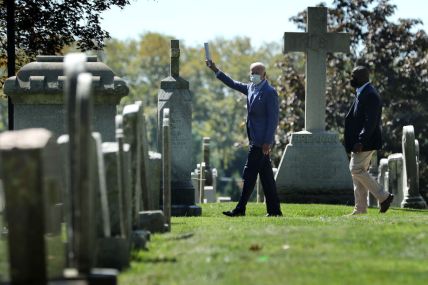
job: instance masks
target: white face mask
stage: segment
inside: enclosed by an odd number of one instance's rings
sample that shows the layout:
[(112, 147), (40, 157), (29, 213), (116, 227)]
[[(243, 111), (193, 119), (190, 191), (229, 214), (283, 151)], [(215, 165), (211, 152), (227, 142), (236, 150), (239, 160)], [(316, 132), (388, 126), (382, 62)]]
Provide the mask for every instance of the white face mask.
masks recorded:
[(261, 81), (261, 76), (257, 74), (253, 74), (251, 75), (250, 76), (250, 81), (255, 84), (259, 84), (262, 80)]

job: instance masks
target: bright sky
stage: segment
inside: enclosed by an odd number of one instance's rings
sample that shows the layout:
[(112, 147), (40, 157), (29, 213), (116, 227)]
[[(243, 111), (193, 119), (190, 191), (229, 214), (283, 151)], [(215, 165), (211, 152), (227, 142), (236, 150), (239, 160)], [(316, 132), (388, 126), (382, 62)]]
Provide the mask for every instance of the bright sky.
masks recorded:
[[(103, 14), (104, 19), (102, 23), (103, 28), (110, 32), (111, 36), (118, 39), (134, 39), (145, 32), (157, 32), (172, 36), (189, 45), (197, 45), (218, 37), (229, 39), (238, 36), (246, 36), (251, 38), (253, 44), (258, 45), (264, 42), (281, 41), (283, 33), (297, 31), (296, 26), (288, 19), (309, 6), (314, 6), (323, 0), (131, 0), (131, 4), (122, 10), (115, 8)], [(428, 32), (428, 0), (392, 0), (393, 4), (397, 5), (396, 13), (393, 19), (402, 18), (420, 18), (424, 23), (423, 29)], [(330, 6), (333, 0), (324, 0)]]

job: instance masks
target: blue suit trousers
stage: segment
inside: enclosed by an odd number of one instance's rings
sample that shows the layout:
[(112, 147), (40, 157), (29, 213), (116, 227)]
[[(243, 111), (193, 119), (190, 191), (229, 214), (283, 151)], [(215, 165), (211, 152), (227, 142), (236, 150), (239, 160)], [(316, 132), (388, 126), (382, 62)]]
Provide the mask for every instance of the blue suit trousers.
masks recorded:
[(270, 157), (269, 155), (264, 155), (260, 146), (250, 145), (247, 160), (243, 172), (243, 181), (244, 179), (243, 189), (236, 209), (245, 213), (246, 205), (254, 189), (257, 180), (257, 176), (259, 173), (265, 196), (267, 209), (268, 214), (277, 214), (281, 213), (280, 204), (277, 193)]

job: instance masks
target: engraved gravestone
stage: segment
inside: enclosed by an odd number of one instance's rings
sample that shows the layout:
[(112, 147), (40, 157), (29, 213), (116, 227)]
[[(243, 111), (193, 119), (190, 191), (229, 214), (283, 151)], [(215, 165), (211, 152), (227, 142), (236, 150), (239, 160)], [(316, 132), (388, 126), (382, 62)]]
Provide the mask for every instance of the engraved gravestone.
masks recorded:
[(303, 203), (330, 203), (353, 204), (353, 190), (352, 179), (349, 169), (347, 156), (336, 132), (325, 131), (325, 106), (326, 60), (327, 52), (349, 52), (350, 35), (345, 33), (327, 33), (327, 7), (308, 7), (307, 33), (284, 33), (284, 53), (298, 51), (306, 53), (306, 85), (305, 108), (305, 130), (293, 133), (281, 160), (276, 178), (278, 193), (281, 201)]
[[(37, 56), (36, 61), (28, 64), (21, 68), (16, 75), (7, 79), (4, 85), (4, 93), (11, 98), (14, 105), (14, 125), (15, 129), (21, 129), (38, 127), (42, 127), (50, 130), (57, 136), (66, 133), (64, 119), (64, 103), (63, 94), (65, 78), (63, 56)], [(92, 119), (93, 121), (94, 130), (101, 133), (104, 140), (114, 141), (114, 117), (116, 113), (116, 106), (122, 98), (128, 94), (129, 90), (125, 82), (120, 78), (114, 75), (113, 71), (105, 64), (97, 61), (97, 57), (89, 56), (86, 63), (81, 67), (93, 75), (92, 82), (94, 93), (94, 110)]]
[(414, 127), (411, 125), (403, 127), (402, 144), (404, 164), (404, 181), (405, 185), (404, 194), (404, 198), (401, 204), (402, 208), (417, 208), (424, 209), (428, 207), (425, 201), (422, 197), (419, 191), (419, 183), (417, 157), (415, 141), (415, 136)]
[(172, 173), (171, 192), (171, 199), (172, 205), (171, 212), (172, 216), (197, 216), (201, 215), (201, 208), (195, 205), (195, 190), (191, 182), (192, 160), (192, 142), (191, 121), (192, 117), (191, 94), (189, 90), (189, 82), (179, 77), (179, 60), (180, 52), (178, 40), (171, 40), (171, 55), (170, 76), (162, 80), (160, 89), (158, 95), (158, 149), (161, 149), (162, 135), (161, 136), (162, 124), (162, 116), (164, 107), (170, 109), (171, 152), (171, 169)]

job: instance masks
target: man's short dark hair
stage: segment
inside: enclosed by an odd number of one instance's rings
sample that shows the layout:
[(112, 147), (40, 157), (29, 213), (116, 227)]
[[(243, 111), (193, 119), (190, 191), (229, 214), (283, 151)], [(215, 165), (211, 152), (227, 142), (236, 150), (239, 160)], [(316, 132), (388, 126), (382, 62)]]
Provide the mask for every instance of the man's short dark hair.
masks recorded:
[(354, 73), (356, 77), (360, 79), (361, 81), (368, 82), (369, 80), (369, 71), (368, 67), (361, 65), (359, 65), (354, 68), (352, 72)]

